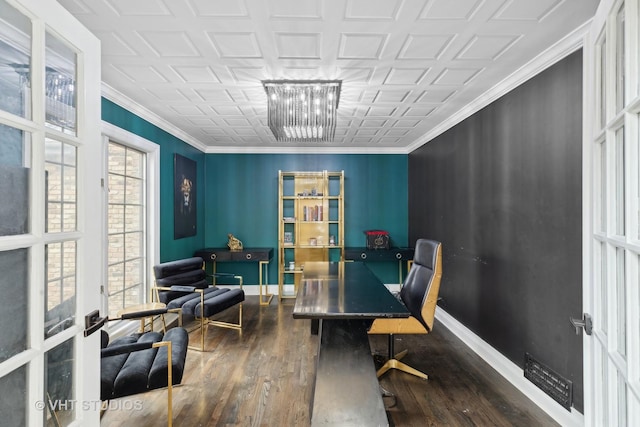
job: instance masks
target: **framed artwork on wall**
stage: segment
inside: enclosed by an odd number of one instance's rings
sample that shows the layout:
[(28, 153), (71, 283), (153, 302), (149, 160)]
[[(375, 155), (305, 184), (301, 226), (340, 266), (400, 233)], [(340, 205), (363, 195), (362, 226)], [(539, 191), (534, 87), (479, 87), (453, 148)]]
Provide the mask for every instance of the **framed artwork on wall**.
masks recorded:
[(174, 158), (174, 239), (178, 239), (196, 235), (197, 230), (196, 189), (197, 162), (175, 153)]

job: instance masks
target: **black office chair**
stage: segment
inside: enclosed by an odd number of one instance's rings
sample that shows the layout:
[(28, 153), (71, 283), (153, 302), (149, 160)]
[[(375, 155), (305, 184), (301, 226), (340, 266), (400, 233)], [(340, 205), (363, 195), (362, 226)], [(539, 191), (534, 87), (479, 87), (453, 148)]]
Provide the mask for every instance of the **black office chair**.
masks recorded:
[(429, 378), (426, 374), (417, 370), (400, 361), (407, 353), (408, 349), (394, 355), (394, 335), (401, 334), (427, 334), (432, 332), (442, 273), (442, 243), (433, 240), (419, 239), (416, 244), (413, 262), (410, 270), (405, 280), (400, 293), (400, 298), (411, 314), (410, 318), (375, 319), (369, 330), (369, 334), (389, 334), (388, 359), (385, 363), (376, 373), (379, 378), (390, 369), (397, 369), (425, 379)]

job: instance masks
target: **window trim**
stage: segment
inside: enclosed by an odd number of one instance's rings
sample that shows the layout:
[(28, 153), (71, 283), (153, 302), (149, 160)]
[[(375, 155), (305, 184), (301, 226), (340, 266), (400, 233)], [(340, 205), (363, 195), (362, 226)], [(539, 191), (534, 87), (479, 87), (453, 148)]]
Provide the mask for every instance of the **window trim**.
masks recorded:
[[(153, 278), (153, 266), (159, 262), (160, 256), (159, 240), (160, 232), (160, 146), (144, 138), (109, 123), (102, 121), (102, 138), (104, 157), (104, 162), (102, 166), (103, 188), (108, 182), (108, 145), (110, 141), (144, 152), (147, 156), (146, 176), (147, 188), (147, 200), (146, 219), (148, 223), (145, 243), (147, 247), (147, 274), (148, 282), (144, 291), (148, 298)], [(105, 214), (102, 229), (104, 255), (100, 272), (104, 289), (101, 293), (102, 307), (101, 312), (107, 312), (107, 297), (106, 293), (107, 281), (107, 261), (108, 228), (106, 212), (108, 208), (108, 192), (104, 190), (102, 202), (103, 210)], [(119, 328), (115, 322), (110, 329)]]

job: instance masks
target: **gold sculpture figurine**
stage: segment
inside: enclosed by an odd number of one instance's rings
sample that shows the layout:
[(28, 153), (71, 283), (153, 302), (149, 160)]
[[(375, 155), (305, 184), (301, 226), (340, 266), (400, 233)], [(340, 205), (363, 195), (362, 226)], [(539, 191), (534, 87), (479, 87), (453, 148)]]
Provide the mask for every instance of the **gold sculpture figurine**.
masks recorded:
[(242, 242), (230, 233), (228, 235), (229, 240), (227, 245), (231, 251), (239, 251), (243, 250), (243, 246)]

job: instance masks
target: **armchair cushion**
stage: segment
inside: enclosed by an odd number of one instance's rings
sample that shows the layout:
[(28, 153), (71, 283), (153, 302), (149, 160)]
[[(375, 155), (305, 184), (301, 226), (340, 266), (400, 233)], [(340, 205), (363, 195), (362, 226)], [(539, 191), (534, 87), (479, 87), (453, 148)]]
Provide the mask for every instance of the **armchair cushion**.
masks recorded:
[(134, 394), (161, 387), (167, 386), (167, 347), (151, 348), (154, 343), (165, 341), (171, 341), (172, 347), (172, 384), (177, 384), (181, 382), (185, 365), (188, 343), (188, 334), (184, 328), (172, 328), (164, 336), (158, 332), (149, 332), (142, 334), (135, 334), (114, 340), (101, 350), (101, 399), (105, 400)]

